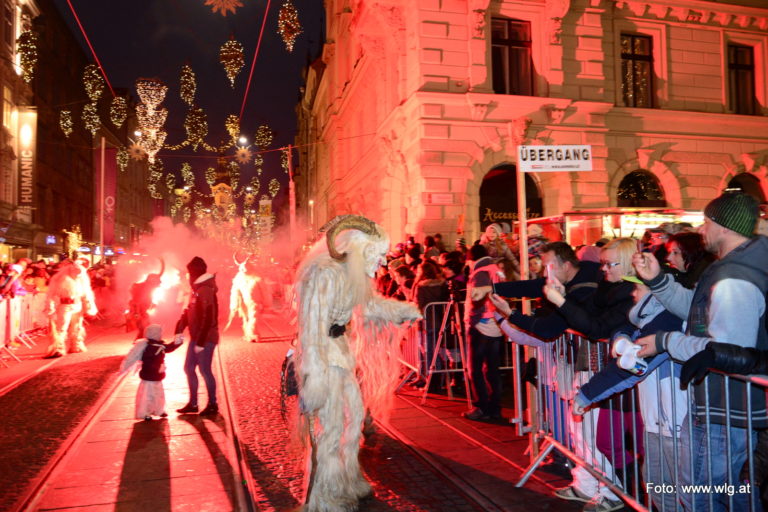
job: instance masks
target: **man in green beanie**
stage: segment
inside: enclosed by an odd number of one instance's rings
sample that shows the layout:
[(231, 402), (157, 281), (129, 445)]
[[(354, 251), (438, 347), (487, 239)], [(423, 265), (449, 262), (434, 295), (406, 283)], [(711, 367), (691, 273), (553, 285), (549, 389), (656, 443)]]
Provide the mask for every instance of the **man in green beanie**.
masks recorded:
[[(689, 290), (674, 281), (671, 275), (662, 273), (656, 259), (645, 253), (636, 254), (633, 260), (637, 273), (666, 308), (679, 317), (687, 319), (685, 332), (661, 332), (636, 340), (643, 347), (637, 355), (647, 357), (666, 350), (676, 360), (687, 361), (716, 342), (768, 350), (768, 333), (766, 329), (766, 293), (768, 286), (768, 237), (753, 236), (759, 213), (757, 200), (740, 192), (727, 192), (708, 203), (704, 210), (704, 222), (700, 229), (706, 248), (719, 257), (701, 276), (694, 290)], [(710, 493), (718, 509), (747, 510), (752, 499), (754, 510), (759, 510), (758, 491), (733, 494), (733, 505), (729, 507), (729, 496), (724, 492), (717, 493), (717, 486), (726, 483), (738, 486), (737, 478), (746, 459), (749, 446), (757, 446), (757, 429), (768, 428), (765, 393), (753, 386), (749, 402), (746, 385), (733, 378), (726, 387), (723, 375), (713, 374), (694, 387), (694, 402), (689, 413), (695, 418), (693, 429), (689, 429), (687, 419), (682, 426), (681, 475), (682, 484), (711, 484), (711, 492), (680, 495), (686, 509), (708, 510)], [(748, 430), (748, 411), (751, 411), (751, 430)]]

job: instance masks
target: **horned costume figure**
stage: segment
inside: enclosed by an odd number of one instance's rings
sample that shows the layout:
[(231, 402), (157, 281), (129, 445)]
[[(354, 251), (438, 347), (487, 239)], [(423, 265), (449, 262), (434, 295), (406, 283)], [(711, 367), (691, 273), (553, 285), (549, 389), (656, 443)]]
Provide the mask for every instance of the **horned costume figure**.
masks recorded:
[(50, 333), (52, 340), (46, 357), (60, 357), (68, 352), (73, 353), (85, 351), (85, 330), (83, 326), (84, 315), (95, 316), (98, 312), (94, 296), (86, 270), (80, 265), (70, 260), (65, 260), (50, 281), (47, 296), (47, 313), (50, 319)]
[(150, 311), (155, 305), (153, 299), (153, 293), (161, 284), (162, 275), (164, 274), (165, 264), (163, 259), (161, 259), (160, 274), (148, 274), (144, 281), (134, 283), (130, 289), (130, 296), (128, 312), (126, 316), (126, 331), (137, 329), (136, 339), (143, 337), (146, 328), (150, 322)]
[[(371, 406), (377, 397), (392, 395), (398, 374), (397, 359), (397, 337), (371, 336), (366, 340), (346, 332), (354, 312), (356, 332), (362, 332), (364, 327), (384, 327), (420, 319), (421, 315), (414, 305), (384, 298), (375, 294), (371, 283), (377, 269), (384, 262), (389, 246), (388, 237), (380, 226), (363, 217), (347, 215), (337, 217), (321, 229), (326, 232), (326, 244), (317, 244), (304, 260), (297, 274), (299, 337), (297, 356), (300, 406), (312, 444), (305, 512), (345, 512), (357, 510), (359, 499), (370, 495), (372, 489), (362, 474), (358, 459), (359, 444), (366, 405)], [(319, 431), (315, 429), (314, 420), (319, 422)]]
[(236, 255), (232, 256), (238, 268), (238, 272), (233, 279), (230, 294), (230, 309), (228, 321), (224, 329), (226, 331), (236, 315), (242, 319), (243, 338), (252, 342), (258, 342), (258, 334), (256, 333), (257, 311), (257, 305), (253, 298), (253, 293), (259, 282), (260, 278), (247, 272), (247, 266), (250, 256), (246, 258), (242, 263), (238, 261)]

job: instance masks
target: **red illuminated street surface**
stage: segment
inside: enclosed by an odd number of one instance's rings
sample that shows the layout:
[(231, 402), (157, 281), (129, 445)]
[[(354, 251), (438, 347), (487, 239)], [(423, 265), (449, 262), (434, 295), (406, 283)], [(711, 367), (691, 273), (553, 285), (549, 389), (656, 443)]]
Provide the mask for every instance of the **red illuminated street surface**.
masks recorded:
[[(63, 357), (52, 365), (36, 359), (43, 371), (0, 397), (0, 406), (7, 405), (11, 413), (5, 421), (29, 423), (15, 438), (17, 448), (27, 438), (39, 443), (46, 435), (35, 432), (70, 404), (50, 405), (51, 410), (27, 411), (22, 404), (44, 408), (42, 392), (53, 383), (45, 375), (76, 386), (84, 373), (91, 372), (91, 378), (101, 375), (104, 384), (92, 385), (101, 392), (88, 398), (79, 398), (78, 422), (62, 427), (65, 434), (51, 450), (34, 450), (27, 456), (35, 469), (20, 480), (18, 471), (3, 463), (1, 476), (12, 485), (0, 493), (0, 508), (13, 510), (26, 499), (26, 510), (72, 510), (105, 511), (184, 510), (207, 511), (247, 510), (245, 495), (251, 493), (256, 510), (286, 511), (300, 506), (303, 486), (304, 458), (280, 413), (279, 372), (289, 342), (248, 343), (240, 339), (237, 325), (223, 338), (219, 353), (226, 376), (218, 372), (221, 414), (213, 419), (173, 412), (187, 402), (188, 392), (183, 367), (185, 347), (167, 356), (166, 391), (168, 420), (137, 421), (132, 417), (138, 376), (115, 379), (115, 371), (133, 338), (118, 329), (92, 327), (88, 353)], [(522, 454), (528, 444), (508, 423), (473, 423), (459, 416), (467, 402), (434, 395), (424, 407), (419, 405), (420, 393), (407, 390), (396, 399), (391, 421), (366, 438), (361, 454), (364, 471), (373, 484), (375, 496), (361, 504), (361, 510), (456, 511), (503, 510), (577, 510), (577, 505), (552, 499), (551, 487), (567, 483), (539, 470), (523, 490), (514, 487), (529, 459)], [(261, 339), (288, 339), (290, 327), (277, 315), (262, 317), (260, 332)], [(67, 437), (74, 440), (42, 485), (40, 478), (53, 453)], [(240, 467), (234, 439), (240, 440), (246, 485), (239, 483)], [(77, 425), (88, 418), (88, 410), (94, 410), (93, 420), (79, 433)], [(200, 406), (207, 404), (202, 380)], [(43, 350), (46, 342), (43, 337), (35, 350)], [(12, 459), (11, 446), (5, 452)]]

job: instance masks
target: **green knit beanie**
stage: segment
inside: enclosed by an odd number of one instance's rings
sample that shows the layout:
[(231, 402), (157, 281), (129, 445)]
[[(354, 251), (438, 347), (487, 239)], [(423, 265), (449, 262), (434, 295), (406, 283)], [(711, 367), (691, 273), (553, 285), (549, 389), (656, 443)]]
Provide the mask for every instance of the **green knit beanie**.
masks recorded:
[(741, 192), (726, 192), (713, 200), (704, 208), (704, 215), (716, 223), (722, 226), (746, 237), (752, 237), (759, 214), (759, 209), (757, 201), (751, 196)]

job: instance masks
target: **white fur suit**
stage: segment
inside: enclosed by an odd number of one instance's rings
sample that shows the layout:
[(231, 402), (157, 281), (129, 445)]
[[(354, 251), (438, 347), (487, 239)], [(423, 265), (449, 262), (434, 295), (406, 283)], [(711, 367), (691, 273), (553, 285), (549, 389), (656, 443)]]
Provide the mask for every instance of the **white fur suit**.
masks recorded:
[(94, 296), (87, 273), (79, 264), (67, 260), (61, 264), (59, 271), (51, 279), (47, 294), (47, 311), (50, 321), (51, 344), (48, 349), (47, 357), (58, 357), (68, 353), (75, 353), (87, 350), (84, 342), (85, 338), (85, 330), (83, 326), (83, 318), (85, 314), (92, 316), (98, 313), (95, 303)]
[[(396, 361), (397, 345), (391, 342), (386, 346), (379, 340), (366, 340), (376, 348), (367, 352), (367, 357), (378, 357), (379, 365), (369, 361), (362, 367), (357, 365), (345, 331), (356, 310), (368, 324), (399, 324), (421, 318), (418, 309), (412, 304), (386, 299), (374, 294), (371, 280), (389, 248), (389, 240), (381, 227), (364, 217), (345, 215), (334, 219), (322, 229), (326, 234), (326, 244), (318, 243), (304, 260), (297, 274), (297, 289), (299, 300), (299, 343), (297, 357), (300, 407), (308, 422), (314, 457), (310, 458), (309, 479), (305, 512), (349, 512), (357, 509), (359, 499), (370, 495), (372, 489), (362, 474), (358, 459), (359, 444), (365, 408), (356, 370), (364, 387), (376, 381), (375, 371), (380, 371), (391, 381), (393, 370), (387, 362)], [(318, 432), (315, 427), (314, 419), (320, 423)], [(391, 394), (395, 388), (383, 390)], [(397, 370), (395, 366), (394, 375), (396, 383)]]

